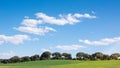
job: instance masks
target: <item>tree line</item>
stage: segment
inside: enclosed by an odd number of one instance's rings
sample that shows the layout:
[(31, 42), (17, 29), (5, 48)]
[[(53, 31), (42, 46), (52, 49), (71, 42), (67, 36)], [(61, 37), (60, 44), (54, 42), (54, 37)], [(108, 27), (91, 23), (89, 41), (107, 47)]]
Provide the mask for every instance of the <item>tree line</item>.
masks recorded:
[(25, 62), (31, 61), (46, 60), (119, 60), (120, 58), (120, 54), (118, 53), (114, 53), (110, 55), (104, 54), (100, 52), (98, 52), (91, 54), (91, 55), (87, 53), (81, 52), (76, 53), (76, 58), (72, 58), (71, 54), (67, 53), (63, 53), (57, 52), (52, 53), (48, 51), (43, 52), (41, 55), (39, 55), (38, 54), (28, 57), (30, 56), (25, 56), (21, 57), (17, 56), (14, 56), (8, 59), (0, 59), (0, 63), (4, 63), (5, 64), (10, 63)]

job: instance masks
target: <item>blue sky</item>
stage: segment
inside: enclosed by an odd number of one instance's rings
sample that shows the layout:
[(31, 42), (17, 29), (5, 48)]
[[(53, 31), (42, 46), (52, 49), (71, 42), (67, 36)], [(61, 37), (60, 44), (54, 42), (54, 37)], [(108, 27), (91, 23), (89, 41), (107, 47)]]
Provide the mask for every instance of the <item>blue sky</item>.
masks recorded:
[(111, 54), (116, 52), (120, 53), (120, 49), (119, 51), (120, 45), (120, 19), (119, 21), (120, 15), (120, 5), (120, 1), (118, 0), (68, 0), (0, 0), (0, 58), (10, 58), (10, 57), (15, 55), (22, 56), (28, 55), (29, 56), (36, 54), (40, 54), (45, 51), (57, 52), (61, 52), (61, 53), (65, 52), (70, 53), (75, 57), (76, 52), (85, 52), (91, 54), (97, 52), (102, 52), (107, 54)]

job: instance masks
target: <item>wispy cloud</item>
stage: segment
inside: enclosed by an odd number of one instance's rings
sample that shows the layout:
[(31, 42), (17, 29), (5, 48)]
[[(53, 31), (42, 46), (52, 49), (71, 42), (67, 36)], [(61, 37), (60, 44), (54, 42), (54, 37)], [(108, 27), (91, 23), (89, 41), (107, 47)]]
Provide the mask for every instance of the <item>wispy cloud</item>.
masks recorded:
[(43, 52), (48, 51), (52, 51), (49, 49), (42, 48), (41, 51)]
[(45, 35), (45, 33), (47, 33), (51, 31), (56, 31), (56, 30), (50, 27), (44, 26), (46, 27), (33, 27), (25, 26), (21, 26), (17, 28), (15, 28), (13, 29), (19, 30), (19, 31), (28, 33), (32, 34), (41, 35)]
[(2, 40), (0, 40), (0, 44), (3, 44), (5, 42)]
[(42, 20), (32, 19), (27, 18), (23, 20), (21, 24), (28, 27), (37, 27), (37, 25), (42, 23)]
[(33, 38), (32, 41), (39, 41), (39, 38)]
[(6, 43), (19, 44), (23, 43), (24, 40), (30, 40), (30, 37), (26, 35), (16, 35), (12, 36), (0, 35), (0, 44)]
[(120, 37), (116, 37), (112, 38), (105, 38), (98, 41), (94, 41), (86, 40), (79, 40), (79, 42), (90, 45), (109, 45), (115, 43), (120, 43)]
[(77, 50), (81, 48), (83, 48), (83, 46), (79, 45), (59, 45), (55, 47), (55, 48), (63, 50), (69, 50), (67, 51), (72, 50)]
[(96, 18), (96, 16), (92, 16), (89, 14), (88, 13), (82, 14), (77, 13), (73, 14), (70, 13), (66, 15), (59, 14), (59, 18), (53, 17), (54, 16), (49, 16), (45, 14), (40, 12), (41, 13), (37, 13), (36, 15), (38, 19), (39, 18), (45, 23), (53, 24), (60, 25), (70, 24), (74, 24), (80, 22), (81, 22), (80, 18), (92, 18), (90, 19), (95, 18)]
[(70, 14), (65, 15), (59, 14), (59, 18), (52, 16), (48, 16), (47, 14), (40, 12), (41, 13), (37, 13), (35, 14), (37, 18), (33, 19), (28, 18), (30, 17), (25, 16), (25, 20), (24, 18), (22, 22), (21, 21), (21, 26), (13, 28), (15, 29), (22, 32), (33, 34), (40, 35), (44, 35), (49, 32), (51, 31), (55, 32), (56, 30), (54, 28), (46, 26), (41, 25), (43, 24), (50, 24), (59, 25), (63, 25), (70, 24), (71, 25), (82, 21), (79, 19), (84, 18), (88, 18), (93, 19), (91, 18), (96, 18), (96, 16), (93, 16), (87, 13), (83, 14), (76, 13), (74, 14), (68, 13)]
[(0, 54), (0, 58), (3, 59), (8, 59), (9, 58), (17, 55), (14, 51), (10, 50), (12, 51), (1, 53)]
[(43, 22), (41, 20), (31, 19), (27, 19), (29, 18), (25, 19), (24, 19), (21, 24), (22, 25), (16, 28), (14, 26), (14, 29), (19, 30), (19, 31), (28, 33), (32, 34), (41, 35), (45, 35), (45, 33), (48, 33), (50, 31), (56, 31), (56, 30), (50, 27), (44, 26), (39, 27), (41, 26), (37, 26)]

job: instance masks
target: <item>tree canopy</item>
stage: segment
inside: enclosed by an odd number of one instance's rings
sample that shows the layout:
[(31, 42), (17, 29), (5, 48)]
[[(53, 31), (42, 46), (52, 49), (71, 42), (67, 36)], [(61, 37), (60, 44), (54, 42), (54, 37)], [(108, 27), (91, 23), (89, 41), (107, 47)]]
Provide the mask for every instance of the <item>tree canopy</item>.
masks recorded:
[(110, 55), (105, 54), (101, 52), (96, 52), (92, 54), (91, 55), (83, 52), (80, 52), (76, 53), (76, 58), (72, 58), (71, 54), (69, 53), (64, 53), (56, 52), (52, 53), (48, 51), (43, 52), (41, 55), (36, 54), (30, 57), (28, 56), (18, 57), (20, 56), (14, 56), (8, 59), (0, 59), (0, 63), (5, 63), (3, 64), (10, 63), (25, 62), (31, 61), (46, 60), (55, 60), (53, 59), (58, 60), (118, 60), (120, 56), (120, 54), (118, 53), (114, 53)]

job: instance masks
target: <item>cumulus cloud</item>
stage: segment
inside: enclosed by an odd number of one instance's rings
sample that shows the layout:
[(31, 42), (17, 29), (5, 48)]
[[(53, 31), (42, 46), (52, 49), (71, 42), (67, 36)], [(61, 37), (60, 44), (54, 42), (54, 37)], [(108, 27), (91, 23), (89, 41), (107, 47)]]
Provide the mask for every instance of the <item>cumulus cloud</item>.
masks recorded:
[(39, 27), (37, 26), (43, 22), (41, 20), (31, 19), (24, 19), (21, 24), (22, 25), (16, 28), (13, 28), (22, 32), (30, 33), (31, 34), (44, 35), (44, 34), (49, 32), (50, 31), (56, 31), (56, 30), (50, 27), (45, 26)]
[(48, 16), (47, 14), (40, 12), (41, 13), (37, 13), (35, 14), (37, 18), (33, 19), (28, 18), (30, 17), (25, 16), (25, 20), (24, 18), (22, 22), (21, 21), (21, 26), (20, 26), (16, 28), (13, 28), (19, 31), (28, 33), (33, 34), (40, 35), (44, 35), (49, 32), (51, 31), (55, 32), (56, 30), (54, 28), (46, 26), (41, 25), (43, 24), (47, 24), (46, 23), (48, 24), (61, 25), (71, 24), (70, 25), (77, 23), (82, 21), (79, 19), (84, 18), (92, 18), (90, 19), (95, 18), (97, 17), (95, 16), (93, 16), (87, 13), (83, 14), (76, 13), (74, 14), (68, 13), (70, 14), (65, 15), (59, 14), (59, 18), (52, 16)]
[(24, 40), (30, 40), (30, 38), (26, 35), (18, 35), (10, 36), (0, 35), (0, 44), (6, 43), (19, 44), (23, 43)]
[(120, 43), (120, 37), (116, 37), (112, 38), (105, 38), (98, 41), (94, 41), (86, 40), (79, 40), (79, 42), (81, 42), (85, 44), (92, 45), (109, 45), (115, 43)]
[(45, 35), (45, 33), (48, 33), (50, 31), (56, 31), (56, 30), (50, 27), (44, 26), (46, 27), (31, 27), (25, 26), (21, 26), (17, 28), (15, 28), (15, 29), (20, 31), (32, 34), (41, 35)]
[(83, 46), (77, 45), (59, 45), (54, 48), (57, 48), (63, 50), (69, 50), (67, 51), (72, 50), (77, 50), (81, 48), (83, 48)]
[(42, 21), (46, 23), (59, 25), (63, 25), (67, 23), (68, 23), (68, 21), (62, 17), (59, 19), (54, 18), (56, 17), (49, 16), (43, 13), (37, 13), (36, 16), (42, 20)]
[(22, 22), (22, 25), (29, 27), (37, 27), (37, 25), (42, 23), (42, 21), (40, 20), (32, 19), (26, 18), (28, 19), (24, 19)]
[(82, 14), (77, 13), (73, 14), (69, 13), (70, 14), (64, 15), (60, 14), (59, 17), (61, 18), (52, 17), (54, 16), (49, 16), (45, 14), (40, 12), (41, 13), (37, 13), (36, 15), (38, 19), (39, 18), (45, 23), (53, 24), (60, 25), (70, 24), (74, 24), (80, 22), (81, 22), (80, 19), (81, 18), (92, 18), (90, 19), (95, 18), (96, 18), (96, 16), (92, 16), (89, 14), (88, 13)]

